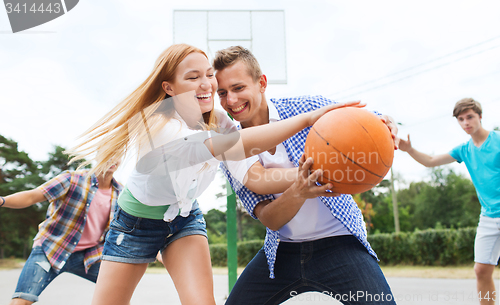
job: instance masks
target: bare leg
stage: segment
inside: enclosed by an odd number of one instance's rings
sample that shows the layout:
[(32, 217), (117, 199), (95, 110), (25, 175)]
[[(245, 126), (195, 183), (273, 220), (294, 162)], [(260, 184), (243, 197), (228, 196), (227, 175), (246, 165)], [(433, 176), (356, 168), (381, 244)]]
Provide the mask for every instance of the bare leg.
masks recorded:
[(34, 303), (20, 298), (15, 298), (13, 299), (12, 299), (9, 305), (30, 305)]
[(102, 261), (100, 268), (92, 303), (94, 305), (126, 305), (130, 303), (130, 300), (137, 285), (145, 272), (148, 265), (147, 263), (141, 264), (132, 264), (107, 261)]
[(163, 252), (163, 262), (175, 285), (181, 301), (182, 305), (215, 305), (215, 301), (213, 291), (213, 279), (208, 241), (203, 235), (191, 235), (179, 239), (171, 243)]
[[(477, 287), (478, 295), (481, 299), (480, 300), (480, 305), (494, 305), (496, 300), (496, 294), (494, 282), (493, 278), (493, 274), (495, 266), (486, 264), (479, 263), (475, 263), (474, 268), (477, 280)], [(483, 298), (486, 297), (486, 299)]]

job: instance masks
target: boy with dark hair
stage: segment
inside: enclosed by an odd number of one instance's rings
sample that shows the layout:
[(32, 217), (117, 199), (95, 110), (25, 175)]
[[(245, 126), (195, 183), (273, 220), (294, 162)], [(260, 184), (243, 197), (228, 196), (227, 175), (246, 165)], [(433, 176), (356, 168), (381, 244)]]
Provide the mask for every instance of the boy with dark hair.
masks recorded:
[(493, 277), (493, 272), (500, 256), (500, 131), (489, 131), (483, 128), (481, 123), (482, 115), (482, 109), (480, 103), (471, 98), (464, 98), (457, 102), (452, 113), (464, 131), (471, 136), (471, 140), (456, 147), (446, 154), (431, 156), (421, 152), (412, 147), (409, 134), (407, 140), (400, 140), (400, 150), (405, 151), (418, 162), (427, 167), (433, 167), (451, 163), (456, 161), (460, 163), (465, 162), (481, 204), (481, 212), (475, 240), (474, 268), (477, 280), (478, 297), (482, 305), (495, 303), (496, 295)]

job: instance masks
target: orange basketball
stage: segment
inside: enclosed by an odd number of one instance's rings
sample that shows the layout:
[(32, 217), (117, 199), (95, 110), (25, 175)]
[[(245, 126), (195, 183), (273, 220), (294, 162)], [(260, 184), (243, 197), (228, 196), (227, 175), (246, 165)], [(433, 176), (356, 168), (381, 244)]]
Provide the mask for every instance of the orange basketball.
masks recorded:
[(394, 154), (394, 143), (389, 129), (378, 116), (366, 110), (352, 107), (348, 107), (330, 111), (319, 119), (312, 127), (306, 140), (304, 155), (314, 159), (313, 170), (322, 169), (324, 174), (317, 181), (324, 184), (333, 183), (332, 191), (347, 194), (354, 194), (367, 191), (382, 181), (392, 165)]

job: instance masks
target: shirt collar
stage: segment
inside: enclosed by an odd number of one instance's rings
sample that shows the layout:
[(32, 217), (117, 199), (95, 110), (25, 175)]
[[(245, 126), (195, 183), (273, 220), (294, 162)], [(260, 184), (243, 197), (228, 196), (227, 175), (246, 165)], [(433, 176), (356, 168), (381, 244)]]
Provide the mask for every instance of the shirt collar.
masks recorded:
[(273, 121), (279, 121), (280, 119), (279, 113), (278, 112), (273, 102), (270, 101), (266, 104), (268, 104), (269, 118), (270, 122)]

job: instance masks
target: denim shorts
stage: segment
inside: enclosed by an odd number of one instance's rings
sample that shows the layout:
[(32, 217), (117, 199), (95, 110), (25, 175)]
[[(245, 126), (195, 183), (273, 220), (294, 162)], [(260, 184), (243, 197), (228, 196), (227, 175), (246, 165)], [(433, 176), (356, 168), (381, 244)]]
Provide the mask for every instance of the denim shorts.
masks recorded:
[(162, 220), (135, 217), (118, 208), (113, 220), (110, 225), (110, 229), (107, 234), (104, 247), (102, 260), (137, 264), (154, 262), (159, 251), (161, 251), (174, 241), (180, 238), (191, 235), (201, 235), (207, 237), (206, 224), (201, 210), (195, 204), (194, 208), (187, 217), (178, 216), (170, 222), (166, 222)]
[(54, 270), (47, 259), (45, 254), (40, 246), (36, 246), (32, 250), (30, 255), (23, 268), (19, 278), (15, 292), (11, 298), (20, 298), (32, 302), (37, 302), (40, 294), (58, 275), (64, 272), (69, 272), (91, 281), (95, 283), (97, 279), (100, 263), (93, 264), (88, 271), (88, 273), (85, 272), (85, 268), (83, 263), (85, 250), (72, 253), (59, 273)]
[(474, 261), (478, 263), (493, 265), (497, 265), (500, 255), (500, 218), (493, 218), (481, 215), (477, 229), (475, 241), (474, 252)]

